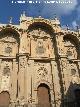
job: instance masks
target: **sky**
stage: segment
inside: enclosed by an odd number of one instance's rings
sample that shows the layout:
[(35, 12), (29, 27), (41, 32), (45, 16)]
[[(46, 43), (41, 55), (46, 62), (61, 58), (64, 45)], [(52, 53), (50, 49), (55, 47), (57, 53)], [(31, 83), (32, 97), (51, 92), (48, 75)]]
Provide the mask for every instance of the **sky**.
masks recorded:
[[(77, 25), (80, 26), (80, 0), (32, 0), (28, 1), (30, 0), (0, 0), (0, 23), (5, 23), (3, 24), (9, 23), (10, 16), (11, 18), (12, 16), (12, 20), (13, 24), (19, 24), (20, 15), (23, 13), (24, 10), (26, 14), (26, 16), (35, 17), (42, 16), (43, 18), (52, 19), (55, 17), (55, 13), (56, 15), (60, 21), (61, 22), (61, 26), (64, 27), (67, 25), (70, 27), (75, 29)], [(69, 2), (70, 1), (70, 3), (65, 3), (68, 2)], [(32, 3), (29, 2), (32, 1)], [(53, 1), (55, 2), (53, 3), (52, 1)]]

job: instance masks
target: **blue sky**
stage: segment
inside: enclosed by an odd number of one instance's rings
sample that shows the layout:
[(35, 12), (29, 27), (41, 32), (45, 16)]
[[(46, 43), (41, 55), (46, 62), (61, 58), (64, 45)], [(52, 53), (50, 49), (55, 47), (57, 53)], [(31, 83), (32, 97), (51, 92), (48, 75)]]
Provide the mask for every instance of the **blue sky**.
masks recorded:
[[(12, 17), (13, 17), (13, 22), (14, 24), (18, 24), (19, 22), (19, 18), (22, 12), (25, 11), (27, 16), (38, 17), (38, 16), (42, 16), (42, 17), (51, 19), (54, 18), (55, 14), (57, 15), (60, 20), (61, 24), (61, 25), (65, 27), (65, 26), (67, 23), (70, 27), (75, 28), (78, 24), (80, 27), (80, 0), (54, 0), (59, 2), (60, 1), (64, 2), (62, 1), (70, 1), (73, 3), (67, 3), (69, 4), (65, 3), (64, 4), (58, 3), (53, 3), (47, 4), (49, 3), (44, 3), (45, 0), (31, 0), (30, 1), (35, 1), (33, 2), (38, 1), (38, 2), (40, 1), (40, 3), (31, 3), (31, 4), (26, 1), (28, 1), (30, 0), (22, 0), (20, 1), (25, 1), (25, 3), (20, 3), (16, 2), (21, 0), (1, 0), (0, 0), (0, 23), (7, 23), (9, 22), (9, 18)], [(55, 1), (53, 0), (46, 0), (47, 1)], [(13, 3), (11, 2), (13, 1)]]

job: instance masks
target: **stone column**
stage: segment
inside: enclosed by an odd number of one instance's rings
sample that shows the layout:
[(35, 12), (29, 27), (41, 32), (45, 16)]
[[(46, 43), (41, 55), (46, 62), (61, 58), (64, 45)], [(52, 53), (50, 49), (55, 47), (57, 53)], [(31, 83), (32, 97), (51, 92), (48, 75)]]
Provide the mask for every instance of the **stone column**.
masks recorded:
[[(61, 88), (60, 84), (59, 80), (60, 82), (59, 74), (58, 76), (59, 72), (58, 70), (57, 63), (55, 61), (51, 61), (52, 70), (52, 74), (53, 84), (53, 88), (54, 100), (51, 102), (53, 103), (57, 106), (55, 107), (60, 107), (61, 101), (61, 95), (60, 88)], [(56, 105), (55, 103), (56, 101)], [(52, 97), (52, 99), (53, 99), (53, 98)]]
[(62, 88), (62, 99), (63, 103), (62, 101), (63, 106), (65, 106), (64, 103), (65, 102), (67, 101), (67, 94), (69, 90), (70, 84), (70, 78), (68, 72), (70, 68), (69, 67), (67, 63), (67, 61), (66, 56), (60, 56), (60, 60), (59, 58), (60, 64), (60, 70), (61, 74)]
[(22, 54), (23, 55), (19, 55), (19, 66), (18, 79), (18, 97), (20, 101), (23, 101), (24, 100), (25, 92), (25, 86), (26, 88), (25, 83), (25, 74), (26, 70), (27, 60), (26, 55)]
[(26, 105), (27, 103), (28, 92), (27, 94), (28, 88), (27, 90), (28, 87), (28, 83), (27, 85), (28, 78), (29, 78), (27, 74), (28, 74), (28, 64), (27, 60), (28, 61), (26, 56), (26, 63), (25, 61), (26, 64), (24, 72), (24, 101)]
[[(80, 70), (80, 61), (78, 61), (78, 64), (79, 70), (78, 73)], [(79, 72), (79, 77), (80, 77), (80, 73)], [(80, 84), (80, 80), (79, 78), (79, 82)]]
[(78, 64), (80, 70), (80, 61), (78, 61)]
[[(58, 66), (59, 73), (58, 74), (60, 75), (60, 79), (61, 91), (61, 100), (63, 101), (64, 100), (64, 96), (66, 92), (66, 87), (68, 83), (66, 77), (67, 79), (67, 75), (66, 72), (67, 74), (66, 70), (67, 66), (67, 61), (65, 51), (66, 51), (64, 45), (63, 39), (64, 35), (59, 33), (56, 35), (56, 47), (57, 51), (56, 52), (57, 56)], [(65, 93), (64, 91), (65, 89)]]
[(1, 67), (2, 69), (1, 64), (2, 59), (0, 59), (0, 87), (1, 89), (1, 85), (2, 75), (2, 70)]
[(28, 103), (34, 104), (32, 103), (35, 103), (35, 97), (34, 84), (34, 73), (35, 75), (34, 68), (34, 60), (28, 60), (28, 64), (27, 77), (27, 82), (28, 88), (27, 86), (28, 99), (27, 97)]
[(11, 102), (15, 103), (16, 102), (17, 92), (17, 78), (18, 66), (18, 62), (17, 64), (16, 59), (13, 59), (13, 63), (12, 68), (13, 68), (11, 72), (10, 83), (10, 94)]

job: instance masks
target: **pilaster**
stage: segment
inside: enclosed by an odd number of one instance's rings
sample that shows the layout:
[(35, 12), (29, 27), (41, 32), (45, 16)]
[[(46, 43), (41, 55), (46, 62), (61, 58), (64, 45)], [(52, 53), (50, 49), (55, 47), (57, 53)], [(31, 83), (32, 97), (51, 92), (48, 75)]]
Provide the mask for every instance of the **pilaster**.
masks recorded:
[(2, 59), (0, 59), (0, 88), (1, 90), (1, 86), (2, 74), (2, 69), (1, 65)]
[(27, 82), (28, 88), (27, 86), (28, 93), (27, 91), (28, 95), (28, 99), (27, 97), (28, 103), (34, 103), (35, 98), (34, 85), (34, 73), (35, 75), (34, 70), (34, 60), (28, 60), (28, 67), (27, 78)]
[(12, 69), (13, 68), (11, 72), (10, 83), (10, 92), (11, 102), (16, 102), (17, 94), (17, 78), (18, 66), (18, 62), (17, 64), (16, 59), (13, 59), (13, 63), (12, 67), (13, 65)]
[(26, 55), (22, 54), (20, 55), (19, 56), (19, 66), (18, 79), (18, 97), (20, 101), (23, 101), (25, 96), (25, 86), (26, 88), (25, 83), (26, 85), (25, 81), (26, 75), (25, 74), (27, 66), (26, 67), (27, 63), (27, 60)]
[[(59, 73), (56, 61), (51, 61), (52, 73), (53, 85), (53, 89), (54, 99), (53, 103), (54, 103), (56, 107), (60, 107), (61, 102), (61, 98), (60, 85), (60, 78), (58, 74), (59, 74)], [(55, 102), (56, 102), (56, 103), (55, 104)]]

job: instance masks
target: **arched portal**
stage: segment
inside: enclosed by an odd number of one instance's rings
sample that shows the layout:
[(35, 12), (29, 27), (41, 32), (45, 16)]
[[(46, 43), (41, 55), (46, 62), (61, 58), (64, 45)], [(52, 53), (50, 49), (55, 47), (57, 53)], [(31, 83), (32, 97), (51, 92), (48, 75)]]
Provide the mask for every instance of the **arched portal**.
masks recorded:
[(10, 96), (8, 92), (4, 91), (5, 92), (1, 92), (0, 95), (0, 107), (9, 107), (10, 100)]
[(38, 101), (39, 107), (50, 107), (50, 103), (51, 99), (50, 95), (50, 91), (49, 87), (45, 84), (40, 84), (38, 88), (38, 93), (37, 91), (38, 97)]

